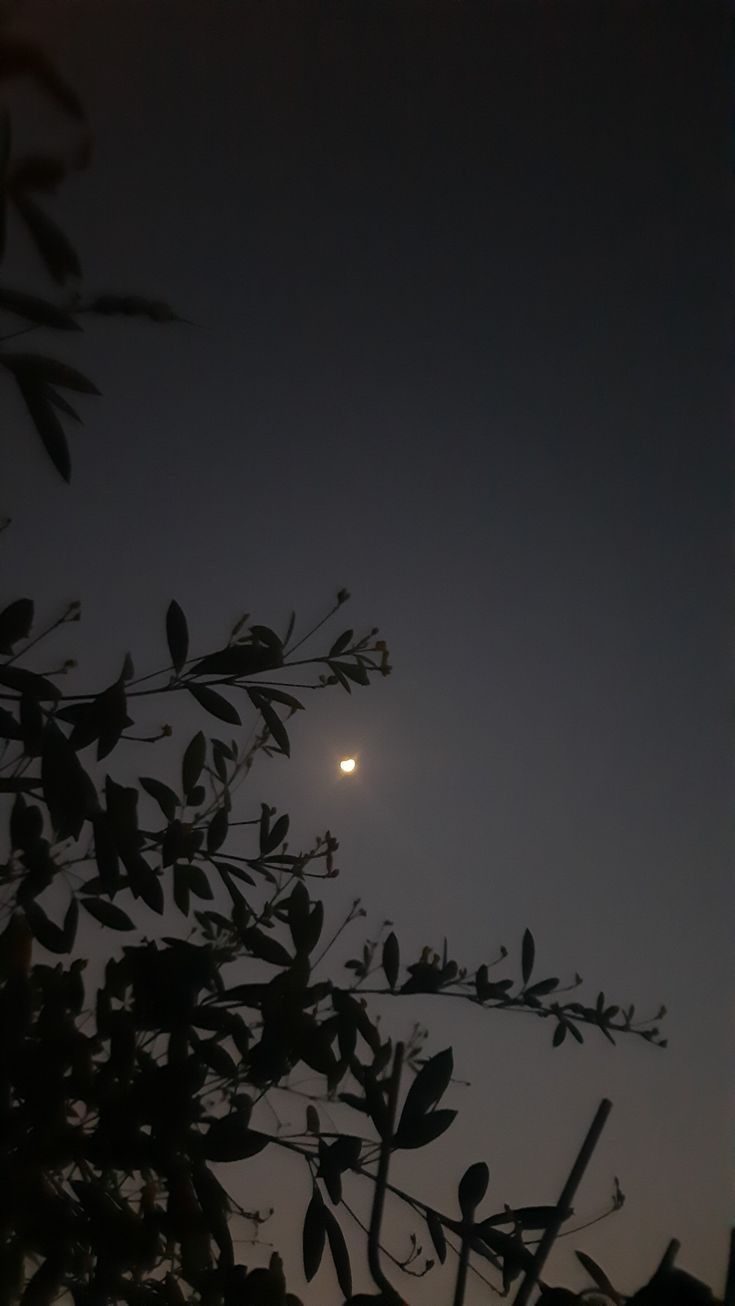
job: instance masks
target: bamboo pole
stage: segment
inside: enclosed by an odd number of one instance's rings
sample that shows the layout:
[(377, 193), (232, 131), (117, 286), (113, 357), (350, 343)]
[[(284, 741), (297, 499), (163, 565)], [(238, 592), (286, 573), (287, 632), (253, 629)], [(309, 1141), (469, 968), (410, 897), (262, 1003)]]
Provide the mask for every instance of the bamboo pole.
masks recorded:
[(551, 1248), (568, 1213), (580, 1182), (598, 1142), (612, 1107), (612, 1103), (607, 1099), (603, 1099), (600, 1104), (557, 1202), (556, 1216), (547, 1226), (537, 1247), (533, 1264), (526, 1272), (522, 1280), (514, 1301), (514, 1306), (527, 1306), (531, 1292), (538, 1281)]

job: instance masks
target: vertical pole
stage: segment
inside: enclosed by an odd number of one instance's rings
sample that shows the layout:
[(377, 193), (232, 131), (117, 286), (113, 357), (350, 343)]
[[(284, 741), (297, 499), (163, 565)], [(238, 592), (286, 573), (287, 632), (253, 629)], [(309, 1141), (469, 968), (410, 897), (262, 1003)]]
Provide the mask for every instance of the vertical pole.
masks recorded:
[(382, 1139), (368, 1238), (368, 1262), (371, 1275), (374, 1281), (389, 1302), (401, 1306), (402, 1300), (384, 1274), (380, 1260), (380, 1234), (393, 1138), (404, 1049), (403, 1043), (397, 1043), (390, 1085), (385, 1135)]
[(527, 1306), (531, 1292), (539, 1279), (547, 1257), (572, 1204), (575, 1194), (599, 1139), (612, 1107), (612, 1103), (607, 1099), (603, 1099), (597, 1111), (557, 1202), (556, 1215), (547, 1226), (537, 1247), (533, 1264), (525, 1273), (514, 1301), (514, 1306)]

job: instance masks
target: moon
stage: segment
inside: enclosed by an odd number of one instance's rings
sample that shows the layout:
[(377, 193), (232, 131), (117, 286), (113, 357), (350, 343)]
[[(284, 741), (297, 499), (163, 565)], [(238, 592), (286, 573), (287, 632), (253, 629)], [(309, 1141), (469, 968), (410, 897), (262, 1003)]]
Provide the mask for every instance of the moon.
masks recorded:
[(339, 762), (340, 770), (345, 774), (350, 774), (354, 772), (356, 767), (356, 760), (353, 758), (344, 758)]

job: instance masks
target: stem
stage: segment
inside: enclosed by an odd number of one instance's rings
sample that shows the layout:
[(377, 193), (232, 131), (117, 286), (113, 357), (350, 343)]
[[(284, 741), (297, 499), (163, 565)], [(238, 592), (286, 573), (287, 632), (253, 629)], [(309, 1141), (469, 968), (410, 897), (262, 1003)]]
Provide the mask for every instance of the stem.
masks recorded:
[(540, 1278), (541, 1272), (562, 1224), (573, 1202), (575, 1194), (599, 1139), (612, 1107), (612, 1103), (607, 1099), (603, 1099), (597, 1111), (557, 1202), (555, 1217), (548, 1224), (538, 1245), (534, 1258), (533, 1264), (526, 1272), (515, 1297), (514, 1306), (527, 1306), (530, 1294)]
[(466, 1288), (466, 1283), (470, 1252), (469, 1237), (469, 1231), (465, 1229), (462, 1235), (455, 1291), (453, 1301), (453, 1306), (463, 1306), (464, 1299)]
[(387, 1121), (384, 1138), (382, 1138), (379, 1163), (368, 1237), (368, 1262), (371, 1275), (376, 1285), (391, 1303), (401, 1306), (401, 1299), (384, 1274), (380, 1260), (380, 1236), (395, 1120), (404, 1048), (400, 1041), (396, 1046), (387, 1107)]

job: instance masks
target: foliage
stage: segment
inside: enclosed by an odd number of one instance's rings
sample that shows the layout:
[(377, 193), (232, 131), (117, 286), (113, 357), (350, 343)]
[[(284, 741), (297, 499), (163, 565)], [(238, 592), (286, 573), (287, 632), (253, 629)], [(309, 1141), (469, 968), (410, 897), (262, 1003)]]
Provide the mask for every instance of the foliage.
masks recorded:
[[(349, 692), (389, 673), (388, 650), (375, 629), (358, 636), (350, 629), (324, 643), (324, 621), (300, 635), (293, 615), (282, 634), (243, 616), (222, 645), (191, 654), (187, 618), (174, 600), (165, 615), (167, 658), (159, 669), (139, 676), (128, 653), (114, 682), (96, 690), (69, 689), (69, 666), (38, 669), (39, 651), (60, 627), (80, 619), (76, 603), (36, 633), (32, 600), (16, 597), (0, 613), (0, 796), (7, 833), (0, 868), (0, 1112), (0, 1301), (45, 1306), (66, 1289), (77, 1306), (198, 1302), (203, 1306), (298, 1306), (278, 1255), (249, 1270), (237, 1260), (238, 1233), (258, 1228), (267, 1214), (241, 1206), (233, 1192), (247, 1190), (248, 1163), (268, 1148), (306, 1170), (311, 1192), (304, 1211), (302, 1259), (306, 1281), (315, 1280), (328, 1253), (342, 1296), (353, 1303), (402, 1301), (383, 1267), (387, 1258), (409, 1276), (432, 1268), (413, 1233), (411, 1255), (402, 1261), (383, 1246), (382, 1219), (386, 1198), (400, 1202), (427, 1235), (438, 1261), (459, 1250), (456, 1306), (462, 1302), (467, 1265), (482, 1263), (499, 1292), (534, 1272), (534, 1249), (545, 1232), (571, 1216), (557, 1207), (504, 1208), (477, 1218), (489, 1181), (484, 1161), (472, 1164), (459, 1181), (457, 1212), (444, 1212), (388, 1180), (392, 1153), (429, 1146), (451, 1126), (456, 1112), (441, 1104), (454, 1072), (450, 1049), (426, 1055), (421, 1031), (403, 1048), (382, 1035), (374, 1004), (429, 995), (471, 1003), (484, 1012), (525, 1013), (547, 1024), (555, 1048), (594, 1029), (610, 1040), (626, 1033), (663, 1046), (657, 1026), (600, 994), (592, 1002), (578, 999), (579, 975), (569, 984), (537, 973), (534, 937), (526, 929), (514, 967), (505, 951), (471, 971), (442, 950), (425, 949), (406, 964), (394, 931), (365, 942), (340, 976), (320, 979), (316, 971), (346, 927), (365, 914), (357, 900), (338, 928), (327, 935), (320, 883), (336, 877), (337, 840), (328, 830), (307, 845), (293, 839), (286, 813), (241, 804), (241, 787), (256, 758), (290, 754), (290, 724), (308, 694), (337, 686)], [(81, 314), (134, 314), (169, 322), (173, 310), (134, 295), (81, 296), (79, 256), (38, 200), (89, 158), (89, 135), (78, 99), (38, 50), (5, 32), (0, 42), (0, 78), (29, 77), (82, 132), (71, 155), (15, 156), (8, 109), (0, 120), (4, 233), (7, 208), (24, 224), (51, 279), (63, 291), (61, 302), (1, 286), (0, 309), (27, 324), (0, 340), (0, 364), (18, 389), (55, 470), (69, 480), (70, 458), (62, 419), (79, 420), (64, 391), (94, 395), (97, 387), (80, 372), (44, 353), (18, 353), (6, 343), (20, 334), (79, 330)], [(161, 701), (172, 714), (180, 701), (199, 714), (200, 724), (182, 750), (169, 725), (150, 732), (146, 711)], [(368, 1264), (377, 1294), (355, 1294), (344, 1217), (356, 1220), (367, 1238)], [(303, 1101), (302, 1129), (286, 1134), (269, 1107), (284, 1095)], [(362, 1226), (347, 1197), (359, 1177), (375, 1187), (370, 1227)], [(155, 757), (131, 783), (129, 762), (155, 746)], [(403, 1062), (414, 1076), (401, 1102)], [(341, 590), (327, 616), (335, 616), (349, 596)], [(329, 1128), (321, 1104), (344, 1124)], [(86, 961), (103, 947), (105, 967)], [(307, 1070), (309, 1092), (295, 1082)], [(617, 1184), (611, 1209), (623, 1202)]]

